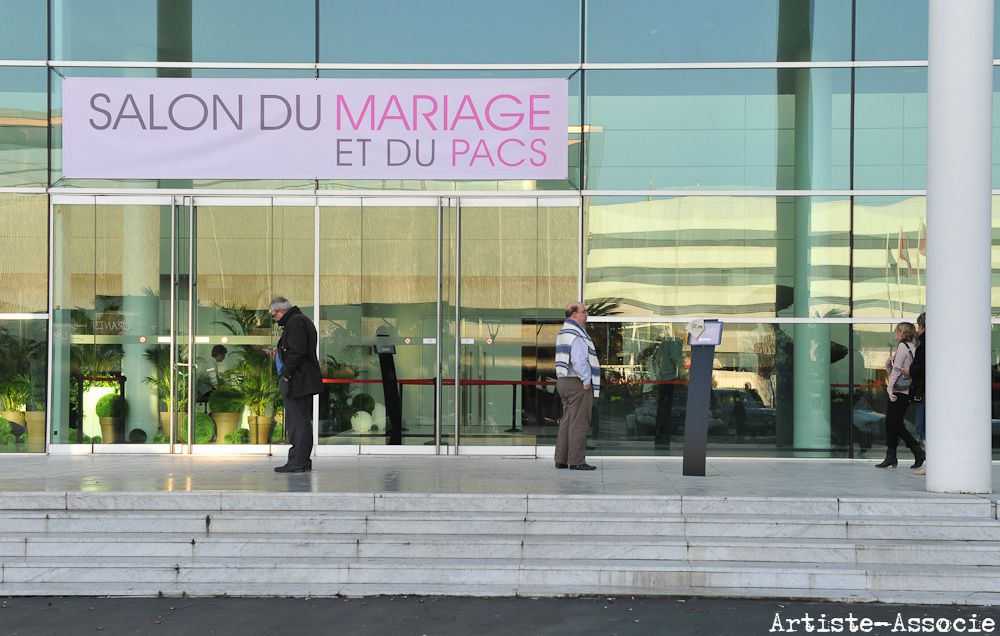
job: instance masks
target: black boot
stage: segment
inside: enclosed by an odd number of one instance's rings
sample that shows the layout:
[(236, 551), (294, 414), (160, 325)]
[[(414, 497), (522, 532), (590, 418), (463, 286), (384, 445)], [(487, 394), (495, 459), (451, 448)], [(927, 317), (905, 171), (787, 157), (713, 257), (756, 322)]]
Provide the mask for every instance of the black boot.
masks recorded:
[(876, 465), (875, 467), (880, 468), (886, 468), (890, 467), (894, 468), (897, 466), (898, 462), (895, 452), (887, 452), (886, 458), (881, 463)]
[(913, 451), (915, 458), (915, 462), (911, 465), (910, 469), (918, 469), (923, 466), (926, 458), (926, 453), (918, 445)]

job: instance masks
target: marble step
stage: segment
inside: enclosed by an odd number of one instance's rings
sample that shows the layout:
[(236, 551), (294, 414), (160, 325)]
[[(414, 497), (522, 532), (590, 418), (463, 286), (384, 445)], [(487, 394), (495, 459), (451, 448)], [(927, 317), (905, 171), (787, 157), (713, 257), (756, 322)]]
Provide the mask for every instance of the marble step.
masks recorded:
[(928, 496), (920, 498), (816, 498), (685, 496), (674, 495), (652, 496), (554, 495), (489, 495), (382, 493), (242, 493), (235, 492), (195, 493), (155, 492), (151, 493), (81, 492), (57, 493), (0, 493), (0, 510), (93, 511), (190, 511), (208, 514), (226, 511), (294, 511), (371, 513), (386, 512), (446, 512), (453, 511), (540, 514), (637, 514), (654, 516), (704, 514), (847, 517), (858, 516), (997, 518), (996, 503), (987, 497)]
[[(155, 584), (154, 583), (102, 583), (100, 596), (124, 597), (164, 595), (170, 597), (190, 596), (295, 597), (317, 597), (334, 596), (359, 597), (379, 595), (420, 595), (494, 597), (515, 595), (533, 597), (619, 596), (631, 595), (699, 597), (708, 598), (795, 599), (851, 603), (872, 602), (914, 605), (946, 603), (984, 607), (1000, 605), (1000, 593), (926, 592), (887, 590), (825, 589), (819, 590), (774, 588), (661, 586), (568, 585), (556, 590), (549, 586), (522, 584), (515, 589), (502, 585), (475, 585), (463, 586), (397, 583), (318, 585), (313, 583), (276, 585), (263, 583)], [(94, 585), (90, 583), (31, 583), (0, 584), (0, 596), (95, 596)]]
[(194, 536), (162, 533), (152, 537), (122, 534), (77, 535), (73, 534), (30, 535), (18, 540), (7, 538), (0, 540), (0, 563), (11, 560), (50, 561), (64, 559), (132, 560), (137, 559), (239, 559), (261, 564), (305, 557), (316, 560), (347, 559), (356, 562), (368, 559), (490, 559), (534, 562), (572, 560), (631, 560), (709, 562), (833, 563), (875, 565), (884, 564), (940, 566), (1000, 566), (1000, 542), (967, 542), (871, 540), (796, 539), (639, 537), (635, 538), (603, 537), (496, 535), (334, 535), (309, 538), (224, 535)]
[(237, 533), (251, 535), (327, 535), (390, 534), (419, 535), (429, 534), (601, 536), (650, 537), (722, 537), (868, 539), (1000, 541), (1000, 522), (990, 518), (911, 518), (904, 520), (871, 516), (839, 517), (710, 515), (666, 515), (659, 517), (640, 515), (574, 515), (501, 513), (415, 512), (378, 513), (256, 512), (231, 511), (206, 514), (189, 511), (158, 512), (146, 511), (1, 511), (0, 516), (0, 536), (8, 537), (26, 534), (61, 533), (82, 534), (120, 533), (183, 533), (194, 537), (222, 533)]
[(880, 566), (876, 568), (843, 564), (785, 565), (751, 562), (682, 563), (651, 563), (647, 561), (625, 561), (612, 564), (588, 560), (566, 561), (557, 569), (548, 564), (499, 563), (491, 561), (437, 559), (415, 560), (401, 564), (393, 559), (371, 559), (361, 563), (310, 563), (306, 558), (299, 562), (263, 565), (227, 562), (196, 563), (183, 561), (158, 565), (93, 563), (89, 562), (35, 563), (14, 561), (5, 563), (0, 580), (0, 594), (16, 595), (29, 592), (22, 584), (50, 584), (49, 594), (64, 594), (63, 585), (92, 584), (91, 593), (107, 594), (106, 589), (125, 586), (167, 593), (194, 593), (199, 587), (214, 586), (218, 589), (237, 589), (241, 586), (266, 585), (277, 595), (285, 594), (285, 586), (309, 587), (314, 595), (336, 595), (346, 585), (377, 586), (381, 594), (394, 593), (395, 586), (411, 586), (415, 589), (450, 589), (449, 594), (477, 595), (477, 589), (504, 590), (504, 594), (518, 594), (529, 588), (545, 595), (564, 594), (568, 590), (588, 589), (599, 594), (617, 590), (651, 594), (684, 589), (691, 591), (734, 588), (761, 590), (782, 590), (782, 596), (791, 596), (802, 590), (812, 592), (854, 590), (856, 594), (877, 593), (942, 592), (937, 601), (941, 603), (948, 594), (996, 594), (1000, 587), (1000, 567), (951, 567), (939, 572), (918, 566)]

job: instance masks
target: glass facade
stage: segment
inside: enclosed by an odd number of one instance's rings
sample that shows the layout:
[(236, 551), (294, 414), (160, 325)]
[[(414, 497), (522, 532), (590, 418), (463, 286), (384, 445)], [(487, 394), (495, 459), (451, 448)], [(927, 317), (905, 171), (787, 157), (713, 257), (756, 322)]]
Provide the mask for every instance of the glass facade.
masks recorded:
[[(273, 369), (265, 352), (279, 336), (266, 311), (271, 296), (287, 296), (317, 323), (325, 387), (314, 418), (321, 454), (397, 444), (413, 451), (527, 454), (554, 443), (561, 408), (554, 384), (554, 341), (566, 301), (584, 297), (606, 382), (589, 431), (594, 454), (680, 454), (691, 351), (682, 333), (690, 317), (719, 317), (727, 324), (716, 357), (709, 420), (710, 455), (874, 457), (883, 441), (885, 364), (894, 324), (923, 312), (926, 296), (927, 2), (905, 0), (745, 1), (561, 0), (483, 5), (475, 3), (318, 0), (138, 0), (0, 0), (0, 242), (0, 452), (105, 452), (142, 444), (149, 453), (232, 448), (260, 452), (285, 441)], [(62, 176), (62, 88), (64, 77), (373, 78), (557, 77), (569, 79), (568, 177), (554, 181), (215, 180), (69, 180)], [(995, 237), (993, 307), (1000, 316), (1000, 239)], [(994, 148), (1000, 148), (1000, 106), (995, 106)], [(1000, 150), (994, 150), (994, 186), (1000, 182)], [(995, 200), (994, 235), (1000, 238), (1000, 205)], [(1000, 398), (994, 398), (994, 430), (1000, 429)], [(396, 416), (403, 427), (398, 439), (388, 433)], [(992, 358), (1000, 370), (1000, 334)]]

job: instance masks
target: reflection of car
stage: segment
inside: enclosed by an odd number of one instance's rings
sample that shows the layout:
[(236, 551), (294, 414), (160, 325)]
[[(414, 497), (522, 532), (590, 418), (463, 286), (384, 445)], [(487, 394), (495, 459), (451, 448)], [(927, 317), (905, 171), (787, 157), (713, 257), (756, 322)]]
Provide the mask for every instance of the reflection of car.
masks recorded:
[(741, 438), (746, 437), (773, 436), (775, 432), (775, 412), (773, 408), (766, 407), (758, 397), (749, 391), (736, 389), (712, 389), (710, 406), (712, 417), (709, 421), (709, 435), (734, 435)]
[[(756, 394), (741, 389), (717, 388), (712, 390), (710, 397), (708, 431), (709, 435), (748, 438), (768, 436), (774, 436), (776, 422), (774, 409), (764, 405)], [(635, 410), (636, 433), (640, 435), (655, 435), (658, 403), (656, 394), (652, 394)], [(670, 434), (682, 434), (686, 412), (687, 394), (687, 385), (677, 385), (674, 389), (670, 421)]]

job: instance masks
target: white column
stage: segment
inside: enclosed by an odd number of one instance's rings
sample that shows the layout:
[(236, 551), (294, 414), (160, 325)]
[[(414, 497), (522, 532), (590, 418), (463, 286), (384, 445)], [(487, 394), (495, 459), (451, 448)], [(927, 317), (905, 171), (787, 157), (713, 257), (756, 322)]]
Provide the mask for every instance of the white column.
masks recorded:
[(930, 337), (927, 347), (927, 489), (934, 492), (983, 493), (991, 492), (991, 324), (991, 157), (993, 28), (994, 0), (929, 0), (929, 21), (927, 215), (927, 314)]

